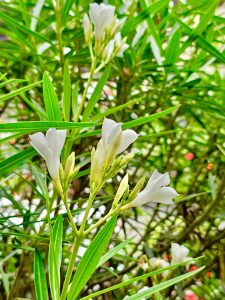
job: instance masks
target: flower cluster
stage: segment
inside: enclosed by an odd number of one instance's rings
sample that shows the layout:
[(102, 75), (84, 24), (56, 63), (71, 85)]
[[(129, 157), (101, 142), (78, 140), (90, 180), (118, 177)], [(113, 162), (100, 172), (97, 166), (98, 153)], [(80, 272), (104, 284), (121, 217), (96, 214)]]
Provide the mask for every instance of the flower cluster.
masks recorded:
[[(120, 31), (122, 24), (122, 22), (114, 16), (115, 7), (110, 5), (93, 3), (90, 6), (89, 15), (85, 14), (83, 23), (85, 39), (88, 45), (89, 45), (90, 51), (93, 57), (92, 43), (93, 37), (95, 41), (94, 55), (102, 60), (106, 64), (115, 56), (122, 56), (123, 52), (129, 47), (126, 43), (126, 38), (122, 39)], [(94, 25), (94, 31), (92, 30)]]
[[(90, 185), (95, 185), (108, 174), (112, 177), (116, 173), (129, 162), (129, 160), (133, 158), (133, 154), (129, 153), (123, 157), (115, 158), (120, 154), (126, 150), (138, 137), (138, 134), (134, 131), (130, 129), (122, 130), (122, 125), (112, 120), (105, 118), (102, 127), (102, 137), (98, 143), (97, 147), (92, 150), (91, 164)], [(60, 163), (60, 156), (66, 137), (66, 130), (56, 130), (55, 128), (51, 128), (46, 132), (46, 136), (40, 132), (30, 135), (30, 143), (43, 158), (45, 159), (49, 173), (52, 178), (57, 190), (61, 192)], [(132, 192), (131, 192), (123, 206), (123, 209), (131, 207), (141, 206), (149, 202), (154, 202), (166, 204), (173, 204), (172, 199), (179, 195), (177, 193), (173, 188), (167, 186), (170, 182), (169, 173), (161, 174), (155, 169), (144, 190), (140, 191), (145, 180), (141, 179)], [(67, 185), (69, 184), (68, 179), (75, 170), (74, 165), (75, 158), (73, 153), (68, 157), (64, 171), (62, 168), (63, 177), (67, 179)], [(128, 186), (128, 175), (126, 175), (120, 185), (115, 198), (114, 206), (119, 202)]]

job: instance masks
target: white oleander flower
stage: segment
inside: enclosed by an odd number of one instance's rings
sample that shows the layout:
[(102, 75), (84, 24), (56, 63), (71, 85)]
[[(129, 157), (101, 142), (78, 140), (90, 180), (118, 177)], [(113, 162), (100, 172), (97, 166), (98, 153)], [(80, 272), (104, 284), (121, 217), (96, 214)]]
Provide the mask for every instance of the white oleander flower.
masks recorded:
[(120, 154), (125, 150), (137, 139), (138, 135), (135, 131), (128, 129), (123, 131), (120, 123), (118, 123), (110, 119), (104, 118), (102, 129), (102, 137), (98, 143), (96, 150), (93, 149), (92, 156), (92, 173), (94, 177), (101, 176), (104, 168), (108, 166), (112, 162), (116, 155)]
[(94, 24), (95, 38), (97, 39), (101, 39), (102, 36), (105, 28), (113, 21), (115, 8), (114, 6), (108, 5), (101, 3), (102, 4), (93, 3), (91, 5), (90, 3), (90, 8), (89, 12), (90, 18), (93, 24)]
[(65, 142), (66, 136), (66, 130), (56, 130), (55, 128), (52, 128), (48, 129), (45, 136), (42, 132), (38, 132), (29, 136), (30, 138), (30, 143), (33, 148), (45, 159), (50, 176), (55, 180), (59, 178), (60, 157), (63, 146)]
[(131, 144), (138, 138), (138, 134), (134, 131), (130, 129), (124, 130), (123, 132), (121, 125), (121, 123), (118, 123), (110, 119), (104, 118), (103, 124), (102, 127), (102, 139), (101, 139), (103, 146), (105, 154), (110, 153), (114, 155), (114, 156), (119, 154), (128, 148), (130, 144)]
[(126, 208), (140, 206), (148, 203), (149, 202), (153, 202), (167, 204), (171, 204), (173, 203), (172, 199), (179, 195), (173, 188), (167, 186), (170, 182), (169, 174), (168, 173), (162, 174), (155, 170), (149, 180), (144, 190), (139, 193), (136, 198), (126, 205)]
[(176, 243), (172, 243), (171, 246), (171, 254), (172, 258), (171, 260), (171, 264), (177, 264), (188, 260), (192, 258), (190, 257), (188, 257), (189, 251), (189, 249), (182, 245)]

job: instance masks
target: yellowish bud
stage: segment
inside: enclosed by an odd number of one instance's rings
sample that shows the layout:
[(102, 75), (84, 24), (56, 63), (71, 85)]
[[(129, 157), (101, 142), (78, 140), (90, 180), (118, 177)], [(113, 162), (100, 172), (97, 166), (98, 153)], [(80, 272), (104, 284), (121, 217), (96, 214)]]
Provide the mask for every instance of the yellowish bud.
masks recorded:
[(65, 180), (68, 181), (71, 177), (73, 175), (75, 162), (75, 154), (73, 151), (69, 156), (66, 161), (64, 173), (65, 175)]
[(128, 174), (126, 174), (122, 180), (120, 184), (114, 199), (112, 206), (113, 208), (117, 206), (118, 203), (124, 194), (126, 190), (128, 187)]
[(128, 200), (129, 202), (133, 200), (135, 198), (142, 188), (145, 182), (145, 176), (143, 176), (138, 182), (134, 188), (131, 192)]

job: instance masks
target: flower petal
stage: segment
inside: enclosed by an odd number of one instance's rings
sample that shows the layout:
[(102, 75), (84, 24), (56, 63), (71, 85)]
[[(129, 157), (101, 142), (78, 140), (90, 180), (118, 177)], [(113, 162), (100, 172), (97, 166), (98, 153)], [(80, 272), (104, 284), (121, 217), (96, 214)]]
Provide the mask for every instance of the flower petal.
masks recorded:
[(50, 148), (53, 156), (59, 158), (64, 144), (65, 142), (66, 134), (66, 130), (57, 130), (54, 128), (50, 128), (46, 133), (46, 138), (48, 147)]
[(173, 203), (172, 199), (178, 196), (179, 195), (173, 188), (169, 187), (163, 187), (157, 192), (159, 193), (153, 194), (151, 196), (151, 202), (154, 202), (166, 204), (173, 204)]
[(90, 8), (89, 12), (90, 18), (94, 25), (98, 24), (99, 20), (100, 10), (101, 10), (99, 5), (96, 3), (92, 3), (90, 4)]
[(149, 180), (146, 186), (146, 189), (149, 190), (151, 189), (152, 192), (155, 193), (162, 187), (168, 185), (170, 182), (169, 174), (168, 173), (162, 174), (155, 170)]
[(102, 138), (105, 145), (111, 144), (115, 139), (118, 135), (121, 130), (122, 132), (121, 125), (121, 124), (114, 121), (110, 119), (106, 118), (105, 117), (103, 122), (102, 129)]
[(46, 140), (46, 139), (43, 133), (39, 132), (36, 133), (31, 135), (29, 135), (30, 139), (30, 143), (33, 148), (46, 160), (47, 159), (52, 156), (49, 148), (48, 147)]
[(138, 135), (135, 131), (128, 129), (122, 132), (121, 142), (117, 150), (116, 154), (118, 154), (122, 152), (129, 147), (129, 145), (133, 143), (138, 137)]

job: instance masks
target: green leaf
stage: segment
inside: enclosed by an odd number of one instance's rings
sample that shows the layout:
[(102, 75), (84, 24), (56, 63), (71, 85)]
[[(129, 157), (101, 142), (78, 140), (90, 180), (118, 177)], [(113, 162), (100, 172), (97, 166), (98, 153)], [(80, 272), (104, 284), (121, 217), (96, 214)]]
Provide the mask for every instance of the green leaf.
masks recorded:
[(65, 62), (64, 71), (64, 76), (63, 93), (63, 109), (64, 117), (65, 121), (70, 121), (71, 102), (71, 83), (69, 71), (69, 67), (68, 60)]
[(162, 1), (160, 0), (155, 3), (151, 4), (151, 6), (145, 9), (135, 17), (132, 17), (126, 21), (122, 29), (122, 34), (123, 36), (128, 34), (129, 33), (134, 29), (143, 21), (146, 19), (148, 19), (150, 14), (154, 14), (161, 10), (163, 8), (168, 5), (169, 1), (170, 0), (166, 0)]
[(151, 121), (155, 119), (161, 118), (162, 117), (167, 114), (172, 112), (180, 107), (180, 105), (178, 105), (165, 110), (146, 117), (142, 117), (135, 120), (130, 121), (123, 124), (122, 127), (124, 129), (126, 129), (142, 125)]
[(130, 106), (131, 107), (135, 104), (136, 104), (140, 101), (144, 99), (144, 97), (140, 97), (140, 98), (135, 99), (128, 102), (124, 104), (122, 104), (118, 106), (116, 106), (106, 110), (105, 112), (101, 113), (98, 114), (93, 116), (91, 119), (93, 121), (101, 120), (102, 119), (106, 116), (108, 116), (115, 113), (115, 112), (123, 110), (125, 108)]
[(49, 77), (45, 71), (43, 78), (43, 92), (45, 107), (49, 121), (60, 121), (62, 120), (61, 113), (57, 96), (55, 92), (51, 81)]
[(32, 148), (30, 147), (18, 153), (0, 162), (0, 174), (7, 171), (11, 171), (16, 168), (23, 164), (26, 160), (32, 157), (36, 154), (36, 151)]
[(76, 120), (76, 116), (78, 112), (78, 97), (79, 87), (78, 83), (76, 83), (73, 89), (72, 96), (72, 110), (73, 120)]
[(141, 300), (146, 297), (148, 297), (166, 288), (175, 284), (192, 276), (193, 276), (203, 270), (206, 267), (202, 267), (194, 271), (186, 273), (186, 274), (178, 276), (174, 278), (158, 284), (152, 287), (147, 289), (142, 292), (136, 294), (129, 297), (126, 297), (126, 300)]
[(100, 295), (116, 289), (121, 288), (128, 285), (138, 281), (140, 281), (152, 276), (159, 274), (160, 274), (165, 271), (170, 270), (176, 267), (184, 265), (192, 261), (196, 261), (203, 257), (203, 256), (197, 258), (191, 259), (187, 261), (176, 264), (170, 265), (164, 268), (159, 269), (136, 277), (132, 277), (132, 278), (115, 285), (102, 290), (98, 291), (80, 299), (78, 300), (85, 300), (96, 297)]
[[(126, 129), (131, 128), (145, 124), (153, 120), (163, 117), (163, 116), (172, 112), (180, 107), (180, 105), (179, 105), (168, 109), (161, 112), (156, 113), (152, 115), (146, 117), (142, 117), (125, 123), (122, 126), (123, 129)], [(82, 134), (79, 137), (81, 138), (90, 136), (94, 136), (101, 133), (101, 130), (96, 130), (94, 131)]]
[(57, 122), (49, 121), (51, 122), (45, 121), (27, 121), (27, 122), (7, 123), (0, 124), (0, 131), (3, 132), (24, 132), (29, 133), (35, 131), (45, 131), (50, 128), (62, 129), (81, 128), (90, 127), (95, 125), (98, 123), (90, 122), (63, 122), (55, 121)]
[(5, 101), (12, 98), (13, 97), (17, 96), (27, 91), (40, 84), (42, 82), (40, 81), (37, 82), (29, 85), (16, 90), (5, 95), (1, 96), (0, 97), (0, 102)]
[(34, 257), (34, 280), (36, 295), (36, 299), (39, 300), (47, 300), (49, 299), (48, 294), (47, 284), (46, 279), (44, 267), (41, 257), (38, 251), (39, 250), (35, 250)]
[(18, 22), (16, 19), (10, 17), (2, 12), (0, 12), (0, 16), (3, 21), (4, 19), (4, 21), (9, 27), (14, 26), (24, 32), (30, 35), (30, 34), (42, 40), (51, 44), (51, 41), (50, 41), (45, 37), (36, 32), (31, 30), (25, 26), (19, 23)]
[[(194, 32), (191, 28), (180, 20), (180, 19), (173, 16), (174, 19), (185, 29), (186, 33), (193, 37), (196, 41), (199, 46), (207, 52), (214, 56), (215, 57), (221, 62), (225, 63), (225, 56), (221, 53), (210, 43), (202, 37)], [(184, 45), (180, 51), (180, 53), (184, 53), (182, 52), (186, 49), (186, 45), (184, 48)]]
[(98, 264), (98, 267), (105, 263), (107, 261), (115, 255), (128, 244), (131, 243), (134, 237), (131, 238), (126, 240), (122, 242), (108, 251), (105, 255), (102, 256)]
[(173, 34), (168, 45), (165, 55), (165, 64), (174, 64), (176, 61), (178, 57), (179, 53), (180, 35), (180, 34), (179, 30), (176, 30)]
[(52, 297), (53, 300), (58, 300), (60, 297), (60, 270), (62, 258), (62, 252), (63, 230), (63, 219), (62, 215), (61, 215), (57, 217), (57, 218), (53, 228), (52, 237), (50, 235), (49, 255), (48, 255), (49, 277), (50, 286)]
[(74, 2), (74, 0), (66, 0), (64, 5), (63, 6), (62, 10), (61, 23), (63, 27), (65, 25), (69, 15), (70, 9), (71, 9)]
[(85, 109), (82, 120), (85, 121), (90, 115), (93, 110), (95, 105), (99, 99), (101, 95), (103, 89), (108, 79), (110, 73), (110, 69), (111, 69), (110, 65), (108, 66), (107, 66), (102, 75), (102, 76), (98, 82), (97, 86), (95, 88), (94, 92), (93, 92), (91, 97), (89, 101), (88, 102), (87, 106)]
[(78, 266), (77, 270), (73, 279), (71, 285), (68, 296), (68, 300), (75, 300), (84, 286), (92, 275), (97, 267), (100, 259), (106, 248), (109, 242), (115, 226), (117, 219), (117, 214), (115, 214), (104, 226), (101, 230), (92, 241), (83, 256)]

